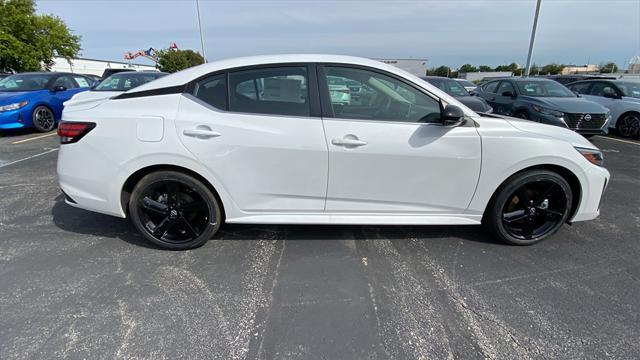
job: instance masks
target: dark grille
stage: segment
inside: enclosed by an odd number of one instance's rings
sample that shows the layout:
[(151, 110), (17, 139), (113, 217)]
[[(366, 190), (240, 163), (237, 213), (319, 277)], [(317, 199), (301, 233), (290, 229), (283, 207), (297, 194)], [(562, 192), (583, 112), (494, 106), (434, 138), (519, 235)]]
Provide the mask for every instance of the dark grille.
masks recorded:
[[(567, 113), (565, 116), (565, 120), (570, 129), (584, 129), (593, 130), (602, 128), (606, 121), (606, 117), (605, 114), (574, 114)], [(587, 121), (584, 117), (588, 117), (587, 115), (591, 116), (591, 119)]]

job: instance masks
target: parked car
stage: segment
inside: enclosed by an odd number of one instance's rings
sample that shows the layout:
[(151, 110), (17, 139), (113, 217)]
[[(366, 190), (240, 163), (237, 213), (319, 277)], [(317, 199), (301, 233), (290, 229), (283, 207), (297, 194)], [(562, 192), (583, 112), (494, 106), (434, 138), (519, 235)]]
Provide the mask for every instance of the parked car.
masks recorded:
[(492, 107), (481, 97), (473, 96), (464, 88), (462, 84), (455, 80), (443, 77), (430, 76), (420, 77), (426, 81), (444, 91), (448, 94), (454, 97), (459, 101), (474, 111), (479, 112), (484, 112), (489, 113), (493, 111)]
[(327, 77), (327, 81), (331, 100), (332, 104), (341, 106), (344, 105), (349, 105), (351, 101), (351, 91), (344, 79), (337, 77), (331, 77)]
[(89, 74), (81, 74), (89, 78), (93, 81), (93, 84), (91, 85), (97, 85), (103, 78), (97, 75)]
[(621, 135), (627, 137), (638, 137), (640, 134), (640, 82), (636, 82), (623, 80), (589, 80), (571, 83), (567, 85), (568, 88), (586, 99), (596, 102), (604, 106), (610, 110), (612, 118), (609, 124), (609, 127), (616, 130)]
[[(593, 219), (599, 215), (600, 199), (609, 178), (601, 152), (585, 138), (569, 130), (514, 118), (500, 119), (490, 114), (481, 116), (461, 105), (456, 99), (424, 81), (397, 68), (375, 60), (331, 55), (274, 55), (232, 59), (200, 65), (153, 81), (89, 107), (79, 104), (66, 106), (58, 132), (61, 138), (57, 169), (59, 183), (69, 205), (120, 217), (130, 217), (141, 234), (156, 245), (172, 249), (186, 249), (202, 245), (215, 234), (223, 223), (332, 224), (484, 224), (497, 238), (512, 244), (528, 245), (549, 237), (565, 223)], [(372, 89), (372, 101), (365, 105), (344, 104), (338, 117), (333, 108), (327, 78), (332, 77), (353, 80)], [(257, 90), (268, 82), (271, 93), (268, 98)], [(308, 82), (322, 85), (303, 88)]]
[(472, 91), (476, 89), (477, 87), (477, 85), (465, 79), (460, 79), (456, 78), (452, 80), (454, 80), (458, 82), (468, 91)]
[(68, 104), (77, 101), (81, 101), (112, 97), (139, 86), (164, 76), (168, 73), (160, 72), (121, 72), (110, 76), (99, 83), (88, 91), (77, 94), (72, 97)]
[(105, 79), (114, 74), (124, 72), (134, 72), (135, 70), (136, 69), (126, 68), (108, 68), (104, 70), (102, 75), (102, 79)]
[(11, 75), (11, 74), (0, 73), (0, 80), (1, 80)]
[(558, 75), (540, 76), (541, 78), (545, 78), (549, 79), (554, 80), (564, 85), (577, 81), (583, 80), (596, 79), (606, 80), (611, 79), (616, 79), (616, 77), (608, 76), (604, 75), (590, 74), (575, 74), (571, 75)]
[(48, 72), (37, 72), (35, 73), (24, 73), (12, 75), (0, 80), (0, 130), (32, 127), (39, 131), (44, 132), (52, 130), (62, 116), (63, 103), (79, 92), (85, 91), (90, 88), (92, 80), (79, 74)]
[(548, 124), (566, 127), (586, 136), (607, 133), (610, 116), (608, 109), (594, 102), (579, 97), (566, 87), (555, 81), (547, 79), (531, 78), (508, 78), (510, 79), (495, 80), (482, 85), (476, 90), (477, 94), (485, 99), (494, 108), (494, 113), (526, 119)]

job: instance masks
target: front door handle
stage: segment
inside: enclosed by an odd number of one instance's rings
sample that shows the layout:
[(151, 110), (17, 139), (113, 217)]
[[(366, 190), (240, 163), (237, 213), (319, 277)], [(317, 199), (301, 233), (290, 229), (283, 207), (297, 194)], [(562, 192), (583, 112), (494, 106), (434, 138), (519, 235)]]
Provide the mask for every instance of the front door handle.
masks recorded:
[(194, 129), (187, 129), (183, 130), (183, 134), (186, 136), (194, 137), (202, 139), (207, 139), (216, 137), (221, 136), (221, 133), (214, 131), (210, 128), (208, 126), (204, 126), (200, 125), (202, 126), (198, 126)]
[(346, 135), (345, 137), (341, 138), (336, 138), (332, 139), (331, 143), (334, 145), (338, 146), (351, 147), (356, 147), (363, 146), (368, 144), (367, 142), (359, 139), (356, 136), (352, 135)]

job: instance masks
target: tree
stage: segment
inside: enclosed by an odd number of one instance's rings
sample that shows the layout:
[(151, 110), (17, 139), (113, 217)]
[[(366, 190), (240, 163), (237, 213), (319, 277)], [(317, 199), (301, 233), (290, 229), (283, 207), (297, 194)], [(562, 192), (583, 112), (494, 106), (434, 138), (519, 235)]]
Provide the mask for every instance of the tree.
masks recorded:
[(490, 66), (484, 65), (480, 65), (478, 69), (480, 70), (478, 71), (485, 72), (492, 72), (493, 70)]
[(76, 56), (80, 50), (80, 36), (74, 35), (61, 19), (52, 15), (35, 15), (36, 6), (34, 0), (0, 0), (0, 72), (18, 72), (48, 70), (53, 64), (53, 56), (60, 56), (70, 59)]
[(449, 76), (449, 75), (451, 71), (449, 67), (445, 66), (441, 66), (437, 68), (428, 69), (427, 74), (429, 76), (436, 76), (445, 77)]
[(457, 70), (461, 73), (465, 73), (476, 72), (479, 70), (476, 67), (470, 64), (464, 64)]
[(613, 73), (618, 71), (618, 66), (613, 62), (610, 62), (606, 63), (600, 64), (599, 68), (601, 73)]
[(540, 69), (540, 73), (544, 75), (549, 75), (560, 74), (565, 66), (566, 65), (553, 63), (552, 64), (548, 64), (544, 66)]
[(160, 71), (172, 73), (194, 66), (199, 65), (204, 63), (204, 58), (199, 53), (189, 49), (185, 50), (171, 49), (166, 49), (164, 50), (160, 50), (157, 55), (159, 59), (158, 64)]

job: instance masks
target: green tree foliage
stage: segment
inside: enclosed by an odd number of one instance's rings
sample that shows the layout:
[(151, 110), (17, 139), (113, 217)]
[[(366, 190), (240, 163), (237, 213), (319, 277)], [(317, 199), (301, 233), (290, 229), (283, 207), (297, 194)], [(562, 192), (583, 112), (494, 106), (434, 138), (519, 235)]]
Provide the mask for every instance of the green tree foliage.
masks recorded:
[(50, 68), (53, 64), (52, 58), (57, 55), (69, 59), (75, 57), (80, 50), (80, 36), (74, 35), (61, 19), (52, 15), (36, 15), (34, 0), (0, 0), (0, 72), (14, 72), (37, 71)]
[(199, 53), (189, 49), (185, 50), (165, 49), (166, 50), (161, 50), (157, 53), (159, 59), (158, 64), (160, 71), (172, 73), (194, 66), (199, 65), (204, 63), (204, 58)]
[(565, 65), (561, 64), (551, 63), (553, 64), (548, 64), (544, 66), (540, 69), (540, 73), (543, 75), (549, 75), (560, 74)]
[(439, 66), (441, 67), (434, 68), (427, 70), (427, 75), (430, 76), (438, 76), (445, 77), (449, 76), (451, 71), (449, 67), (445, 66)]
[(617, 72), (618, 70), (618, 66), (613, 62), (610, 62), (606, 63), (600, 64), (599, 68), (601, 73), (610, 73)]
[(489, 66), (485, 65), (481, 65), (478, 67), (479, 71), (484, 72), (490, 72), (494, 70)]
[(461, 73), (465, 73), (476, 72), (479, 70), (476, 67), (470, 64), (464, 64), (457, 70)]

